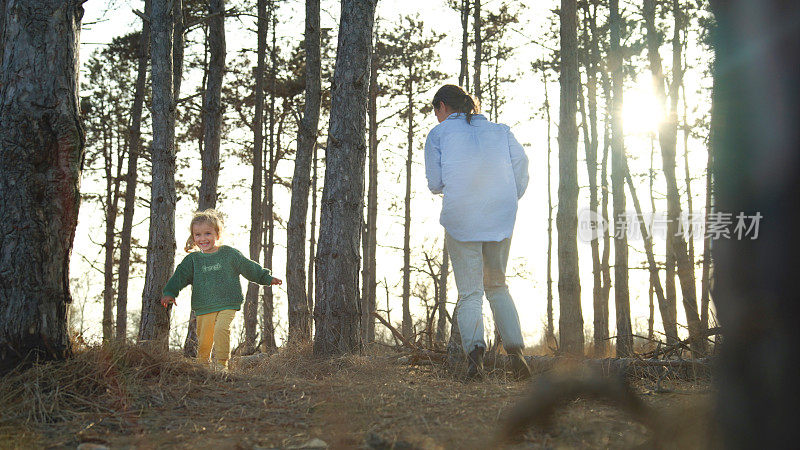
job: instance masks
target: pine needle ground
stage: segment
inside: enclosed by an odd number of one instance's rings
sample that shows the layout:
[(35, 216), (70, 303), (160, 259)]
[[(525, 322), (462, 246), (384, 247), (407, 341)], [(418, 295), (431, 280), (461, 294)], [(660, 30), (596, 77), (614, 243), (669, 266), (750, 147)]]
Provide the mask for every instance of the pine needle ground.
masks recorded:
[[(491, 375), (481, 383), (459, 381), (438, 364), (411, 366), (399, 362), (389, 349), (374, 348), (361, 355), (320, 360), (311, 356), (310, 346), (283, 349), (276, 354), (237, 359), (228, 373), (206, 369), (175, 352), (161, 352), (139, 346), (109, 346), (85, 348), (68, 361), (35, 365), (0, 377), (0, 448), (72, 448), (87, 441), (115, 448), (290, 448), (318, 438), (332, 448), (484, 448), (495, 446), (495, 435), (507, 409), (527, 395), (528, 383), (511, 381), (502, 375)], [(560, 409), (553, 424), (545, 430), (530, 430), (509, 445), (515, 448), (620, 448), (640, 446), (652, 441), (652, 433), (628, 414), (597, 402), (579, 399)], [(634, 384), (638, 395), (679, 425), (672, 444), (698, 448), (709, 446), (709, 385), (707, 381), (691, 383), (665, 380), (656, 391), (648, 381)]]

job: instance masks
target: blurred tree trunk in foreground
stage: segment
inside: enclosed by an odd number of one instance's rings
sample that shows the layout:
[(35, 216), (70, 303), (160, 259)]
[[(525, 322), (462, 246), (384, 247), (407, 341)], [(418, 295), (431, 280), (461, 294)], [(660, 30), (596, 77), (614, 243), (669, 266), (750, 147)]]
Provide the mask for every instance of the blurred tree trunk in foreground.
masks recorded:
[(789, 0), (753, 2), (741, 0), (729, 1), (711, 0), (716, 22), (712, 130), (716, 211), (727, 214), (748, 216), (747, 227), (759, 219), (761, 227), (756, 237), (754, 228), (739, 240), (735, 233), (714, 243), (715, 283), (713, 297), (718, 309), (718, 317), (725, 334), (716, 375), (717, 415), (725, 448), (793, 448), (797, 433), (797, 406), (800, 401), (800, 357), (798, 317), (796, 261), (800, 246), (797, 230), (800, 214), (796, 204), (800, 193), (800, 30), (797, 26), (800, 4)]

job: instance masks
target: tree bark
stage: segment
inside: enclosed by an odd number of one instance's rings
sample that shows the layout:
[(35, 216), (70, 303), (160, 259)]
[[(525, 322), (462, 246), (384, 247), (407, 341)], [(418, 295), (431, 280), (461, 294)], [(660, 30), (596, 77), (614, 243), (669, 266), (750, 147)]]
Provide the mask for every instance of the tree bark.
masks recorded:
[[(254, 114), (252, 127), (253, 135), (253, 176), (251, 186), (251, 224), (249, 246), (249, 256), (251, 260), (258, 261), (262, 245), (263, 222), (262, 209), (263, 136), (264, 96), (264, 78), (268, 27), (266, 0), (258, 0), (257, 9), (257, 62), (255, 70), (254, 94)], [(255, 351), (258, 319), (258, 297), (260, 289), (258, 284), (250, 282), (247, 289), (243, 310), (245, 333), (245, 353), (251, 353)]]
[(201, 184), (199, 188), (198, 207), (200, 211), (216, 207), (220, 161), (221, 130), (223, 121), (221, 99), (222, 84), (225, 70), (226, 46), (224, 24), (225, 0), (209, 0), (208, 6), (209, 20), (209, 31), (208, 35), (210, 58), (208, 69), (208, 76), (204, 91), (202, 107), (204, 141), (203, 152), (201, 156), (202, 166)]
[(559, 130), (559, 170), (558, 209), (556, 217), (556, 223), (558, 235), (558, 268), (559, 274), (558, 285), (560, 309), (559, 323), (560, 350), (566, 354), (583, 355), (584, 349), (583, 323), (580, 299), (580, 285), (578, 265), (577, 238), (577, 199), (578, 195), (577, 164), (577, 148), (578, 132), (576, 123), (577, 103), (577, 92), (579, 81), (577, 46), (577, 12), (575, 0), (561, 0), (561, 25), (560, 29), (561, 47)]
[(69, 286), (69, 262), (77, 222), (80, 199), (78, 190), (84, 153), (85, 136), (79, 118), (78, 87), (78, 46), (83, 9), (80, 2), (62, 2), (39, 0), (1, 0), (0, 5), (0, 218), (0, 328), (0, 372), (29, 360), (66, 358), (72, 352), (67, 333), (67, 305), (72, 301)]
[[(130, 273), (131, 238), (136, 199), (136, 189), (138, 182), (138, 157), (142, 150), (141, 125), (146, 88), (147, 68), (149, 50), (150, 26), (148, 20), (143, 20), (138, 50), (138, 56), (137, 75), (133, 100), (131, 108), (131, 124), (129, 130), (129, 150), (125, 192), (124, 197), (123, 221), (120, 239), (120, 260), (119, 264), (116, 331), (116, 339), (124, 342), (127, 338), (127, 312), (128, 284)], [(151, 13), (151, 0), (146, 0), (144, 10), (145, 17), (149, 17)]]
[(610, 0), (610, 40), (609, 63), (612, 76), (612, 104), (611, 108), (612, 136), (611, 148), (612, 152), (612, 182), (614, 230), (614, 248), (615, 252), (614, 268), (616, 320), (616, 357), (630, 357), (633, 353), (633, 343), (628, 282), (628, 262), (627, 225), (625, 207), (624, 181), (625, 173), (625, 156), (623, 126), (621, 114), (623, 102), (623, 89), (622, 50), (620, 46), (620, 19), (617, 0)]
[(359, 244), (363, 206), (366, 109), (374, 15), (376, 2), (372, 0), (342, 0), (341, 20), (332, 92), (331, 114), (325, 180), (321, 211), (319, 244), (317, 258), (314, 354), (325, 356), (355, 352), (361, 350), (360, 329), (360, 306), (358, 300)]
[(287, 231), (287, 266), (286, 270), (288, 305), (288, 332), (289, 342), (309, 341), (311, 337), (311, 316), (306, 291), (306, 255), (305, 251), (308, 202), (312, 153), (316, 144), (320, 110), (321, 92), (320, 0), (307, 0), (306, 5), (305, 38), (306, 61), (305, 66), (305, 101), (303, 117), (299, 125), (297, 150), (292, 184), (291, 205)]
[(176, 196), (175, 183), (175, 155), (174, 140), (175, 106), (173, 95), (173, 71), (172, 46), (174, 13), (167, 8), (167, 0), (152, 0), (151, 29), (151, 43), (153, 122), (151, 203), (148, 246), (139, 340), (155, 340), (166, 348), (169, 332), (169, 315), (171, 307), (166, 309), (159, 304), (163, 289), (172, 272), (176, 246), (174, 233)]

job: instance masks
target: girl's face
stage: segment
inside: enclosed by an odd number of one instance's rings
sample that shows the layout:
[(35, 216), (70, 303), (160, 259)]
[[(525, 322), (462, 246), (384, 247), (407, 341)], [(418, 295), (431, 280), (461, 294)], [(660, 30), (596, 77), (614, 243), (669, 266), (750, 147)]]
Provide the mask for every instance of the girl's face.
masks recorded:
[(204, 253), (210, 253), (215, 252), (218, 248), (215, 242), (220, 238), (214, 227), (210, 224), (201, 222), (193, 225), (192, 232), (194, 242), (200, 249)]

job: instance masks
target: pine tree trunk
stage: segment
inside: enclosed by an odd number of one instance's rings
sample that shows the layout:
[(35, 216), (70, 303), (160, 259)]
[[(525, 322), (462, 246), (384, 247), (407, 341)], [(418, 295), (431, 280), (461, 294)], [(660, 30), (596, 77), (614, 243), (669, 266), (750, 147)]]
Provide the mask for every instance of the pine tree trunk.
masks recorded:
[(474, 37), (475, 44), (474, 67), (474, 74), (473, 83), (474, 87), (473, 92), (474, 97), (480, 102), (482, 98), (481, 85), (482, 46), (481, 25), (482, 25), (481, 14), (481, 0), (474, 0), (473, 15)]
[(199, 191), (198, 210), (203, 210), (216, 207), (220, 163), (219, 159), (220, 153), (222, 120), (221, 92), (225, 69), (226, 47), (224, 25), (224, 0), (209, 0), (208, 6), (209, 20), (209, 30), (208, 37), (210, 57), (207, 82), (205, 86), (202, 105), (204, 142), (202, 158), (202, 173)]
[[(114, 337), (114, 270), (113, 272), (116, 233), (115, 231), (120, 195), (121, 172), (125, 154), (123, 146), (119, 143), (116, 148), (118, 161), (114, 161), (114, 145), (111, 138), (104, 152), (105, 160), (106, 195), (105, 206), (105, 241), (103, 246), (105, 254), (104, 263), (103, 317), (102, 322), (103, 342), (110, 342)], [(116, 165), (116, 173), (112, 172)], [(115, 134), (111, 129), (111, 135)]]
[(139, 336), (139, 340), (157, 341), (166, 348), (169, 332), (169, 309), (162, 308), (160, 301), (163, 289), (173, 270), (175, 251), (175, 206), (176, 202), (174, 129), (175, 119), (175, 104), (173, 96), (173, 72), (172, 45), (174, 12), (167, 9), (167, 0), (152, 0), (151, 33), (152, 94), (153, 138), (151, 149), (152, 171), (150, 221), (145, 280)]
[(368, 111), (369, 129), (369, 158), (368, 171), (369, 177), (367, 193), (367, 211), (364, 260), (364, 268), (362, 294), (362, 331), (364, 342), (370, 343), (375, 341), (375, 320), (372, 314), (376, 309), (376, 279), (377, 221), (377, 197), (378, 179), (377, 98), (379, 94), (378, 77), (378, 61), (374, 43), (370, 72), (369, 97)]
[[(598, 145), (597, 118), (597, 83), (596, 66), (599, 61), (599, 46), (597, 42), (595, 19), (590, 13), (588, 3), (583, 5), (584, 11), (584, 38), (587, 48), (584, 53), (585, 59), (584, 64), (587, 76), (586, 91), (586, 101), (588, 108), (588, 116), (584, 106), (583, 89), (579, 89), (581, 110), (584, 133), (587, 172), (589, 181), (590, 211), (597, 213), (599, 204), (597, 190), (597, 155)], [(602, 336), (602, 329), (599, 314), (602, 310), (602, 285), (599, 243), (599, 236), (594, 236), (590, 243), (592, 257), (594, 330), (594, 354), (598, 354), (598, 343), (603, 350), (606, 344)]]
[[(315, 254), (317, 233), (316, 229), (317, 223), (317, 190), (318, 172), (317, 168), (318, 156), (318, 146), (315, 145), (313, 152), (312, 174), (311, 185), (311, 209), (310, 213), (311, 217), (309, 246), (308, 271), (308, 279), (307, 298), (309, 310), (313, 318), (314, 302), (314, 291), (315, 269), (316, 265)], [(312, 330), (312, 338), (313, 336), (313, 328)]]
[[(677, 138), (677, 112), (678, 90), (682, 77), (682, 69), (680, 65), (680, 55), (673, 55), (673, 62), (677, 63), (673, 69), (674, 74), (670, 89), (670, 103), (666, 118), (659, 128), (659, 141), (661, 149), (663, 166), (667, 188), (667, 200), (668, 238), (669, 246), (667, 260), (674, 259), (681, 290), (691, 341), (690, 345), (694, 350), (702, 351), (702, 339), (700, 335), (700, 321), (697, 309), (696, 289), (693, 263), (688, 258), (687, 245), (683, 235), (678, 233), (677, 224), (681, 217), (680, 196), (675, 175)], [(655, 14), (655, 0), (644, 0), (643, 11), (647, 32), (648, 57), (658, 96), (662, 104), (666, 104), (665, 80), (658, 48), (654, 18)], [(676, 15), (680, 13), (673, 3)], [(680, 52), (680, 45), (678, 41), (677, 51)]]
[[(138, 182), (138, 159), (142, 149), (141, 125), (146, 86), (148, 56), (149, 52), (150, 26), (148, 20), (143, 20), (138, 49), (138, 56), (137, 75), (131, 113), (131, 124), (129, 130), (129, 151), (126, 181), (125, 202), (120, 240), (120, 259), (119, 263), (116, 332), (116, 338), (120, 341), (125, 341), (127, 337), (127, 312), (128, 284), (130, 273), (131, 239), (134, 213), (136, 200), (136, 189)], [(145, 0), (145, 17), (149, 17), (151, 13), (151, 0)]]
[(458, 81), (460, 86), (464, 88), (468, 93), (469, 89), (468, 57), (469, 32), (468, 25), (470, 9), (470, 0), (462, 0), (461, 7), (460, 7), (462, 31), (461, 51), (460, 64), (460, 69)]
[[(701, 286), (701, 329), (705, 332), (709, 326), (709, 316), (710, 292), (712, 265), (712, 243), (710, 234), (705, 234), (703, 244), (703, 256)], [(709, 222), (709, 216), (714, 208), (712, 203), (714, 187), (712, 170), (713, 172), (714, 161), (712, 147), (709, 145), (708, 150), (706, 172), (706, 183), (705, 216), (704, 224)]]
[(342, 0), (341, 20), (332, 92), (331, 114), (325, 180), (321, 211), (319, 244), (317, 257), (314, 354), (324, 356), (356, 352), (361, 349), (359, 291), (359, 244), (363, 206), (366, 111), (375, 0)]
[(603, 89), (606, 106), (604, 125), (603, 154), (601, 161), (600, 187), (601, 193), (600, 215), (605, 226), (603, 233), (603, 248), (601, 258), (602, 289), (600, 310), (598, 314), (598, 321), (595, 325), (595, 339), (599, 339), (603, 343), (599, 348), (595, 340), (596, 356), (607, 356), (609, 352), (609, 303), (611, 283), (611, 272), (609, 263), (611, 250), (610, 225), (609, 227), (608, 206), (609, 191), (608, 184), (608, 158), (611, 141), (611, 115), (610, 111), (611, 99), (611, 84), (607, 69), (601, 72), (601, 85)]
[(614, 267), (616, 322), (616, 357), (630, 357), (633, 353), (633, 344), (628, 283), (628, 252), (624, 186), (625, 178), (625, 153), (621, 112), (623, 101), (623, 86), (622, 55), (619, 41), (621, 20), (618, 9), (618, 0), (610, 0), (610, 40), (609, 63), (612, 76), (612, 103), (611, 107), (612, 137), (611, 147), (612, 155), (612, 183), (614, 230)]
[(26, 360), (67, 358), (71, 352), (67, 331), (67, 308), (72, 300), (69, 289), (69, 262), (77, 221), (80, 198), (78, 190), (84, 153), (85, 138), (79, 117), (78, 92), (78, 46), (83, 9), (80, 2), (61, 2), (38, 0), (0, 0), (0, 147), (0, 239), (0, 371), (5, 371)]
[(577, 204), (578, 190), (577, 167), (577, 151), (578, 131), (576, 123), (577, 103), (577, 91), (579, 84), (577, 37), (577, 13), (575, 0), (561, 0), (561, 48), (559, 130), (559, 170), (558, 209), (556, 217), (556, 223), (558, 235), (558, 285), (560, 309), (559, 324), (560, 350), (566, 354), (583, 356), (584, 348), (583, 323), (580, 299), (580, 285), (578, 265), (577, 238)]
[(552, 218), (553, 211), (551, 185), (551, 124), (550, 105), (548, 95), (546, 69), (543, 68), (543, 81), (545, 100), (544, 106), (547, 125), (547, 173), (546, 177), (547, 183), (548, 209), (548, 241), (547, 254), (546, 277), (547, 288), (546, 303), (546, 315), (547, 319), (545, 332), (546, 346), (551, 344), (557, 347), (557, 341), (555, 335), (553, 309), (553, 287), (552, 270), (553, 216)]
[[(410, 308), (410, 246), (411, 224), (411, 173), (413, 149), (413, 84), (410, 72), (407, 89), (407, 97), (408, 101), (407, 110), (408, 119), (407, 138), (406, 179), (405, 187), (404, 210), (405, 214), (404, 219), (403, 276), (402, 309), (403, 314), (402, 319), (402, 334), (406, 339), (410, 339), (414, 333)], [(409, 72), (412, 70), (409, 65)]]
[[(249, 246), (249, 256), (251, 260), (258, 261), (261, 252), (263, 227), (262, 204), (263, 142), (264, 90), (264, 80), (266, 52), (266, 42), (269, 25), (267, 18), (266, 0), (258, 0), (257, 11), (257, 62), (255, 72), (254, 93), (254, 114), (252, 127), (253, 135), (253, 176), (251, 186), (251, 224)], [(244, 350), (247, 355), (255, 352), (258, 318), (258, 297), (260, 289), (258, 284), (250, 282), (247, 289), (243, 310), (245, 334)]]
[(443, 244), (442, 253), (442, 263), (440, 268), (439, 283), (439, 296), (438, 314), (439, 312), (436, 334), (436, 341), (443, 344), (445, 341), (446, 326), (447, 322), (447, 281), (449, 274), (449, 255), (447, 251), (446, 244)]
[(290, 216), (287, 227), (287, 266), (286, 270), (288, 306), (288, 334), (289, 342), (309, 341), (311, 337), (311, 316), (306, 291), (306, 256), (305, 249), (309, 186), (312, 154), (316, 143), (320, 110), (321, 95), (320, 0), (306, 0), (305, 40), (306, 65), (305, 80), (305, 99), (303, 117), (299, 125), (297, 150), (292, 185)]

